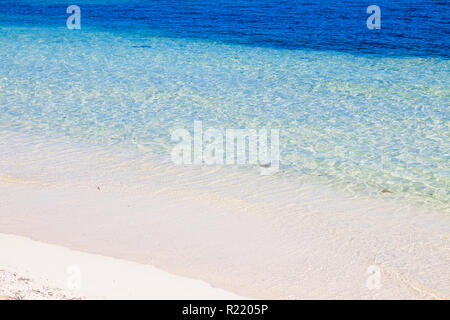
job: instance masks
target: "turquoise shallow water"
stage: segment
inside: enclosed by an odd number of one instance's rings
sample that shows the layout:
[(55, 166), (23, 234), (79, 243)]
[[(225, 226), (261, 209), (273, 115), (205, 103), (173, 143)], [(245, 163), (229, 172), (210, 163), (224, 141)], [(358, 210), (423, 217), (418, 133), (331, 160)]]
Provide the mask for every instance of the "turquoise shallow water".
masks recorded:
[(450, 110), (450, 62), (442, 57), (386, 56), (300, 49), (293, 50), (242, 45), (196, 39), (163, 37), (148, 31), (126, 33), (90, 29), (79, 32), (52, 26), (21, 27), (2, 24), (0, 28), (0, 128), (57, 137), (107, 146), (113, 145), (143, 154), (154, 154), (169, 158), (172, 145), (169, 134), (175, 127), (192, 130), (194, 120), (202, 120), (205, 127), (226, 128), (280, 128), (282, 168), (285, 173), (299, 179), (314, 180), (359, 194), (379, 193), (386, 188), (398, 197), (448, 210), (450, 183), (450, 134), (449, 130)]

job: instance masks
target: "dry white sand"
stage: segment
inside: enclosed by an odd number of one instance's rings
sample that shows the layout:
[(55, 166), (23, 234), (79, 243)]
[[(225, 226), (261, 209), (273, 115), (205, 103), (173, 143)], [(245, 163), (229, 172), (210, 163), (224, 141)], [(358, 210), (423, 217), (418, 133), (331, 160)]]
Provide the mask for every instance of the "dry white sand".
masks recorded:
[(34, 279), (21, 275), (15, 271), (13, 271), (4, 267), (0, 267), (0, 300), (76, 300), (81, 299), (81, 297), (72, 295), (74, 294), (67, 289), (63, 289), (50, 286), (44, 283), (45, 281), (38, 279)]
[(61, 247), (42, 243), (19, 236), (0, 234), (0, 297), (8, 297), (12, 299), (243, 299), (239, 296), (214, 287), (202, 281), (178, 276), (163, 271), (151, 266), (75, 251)]

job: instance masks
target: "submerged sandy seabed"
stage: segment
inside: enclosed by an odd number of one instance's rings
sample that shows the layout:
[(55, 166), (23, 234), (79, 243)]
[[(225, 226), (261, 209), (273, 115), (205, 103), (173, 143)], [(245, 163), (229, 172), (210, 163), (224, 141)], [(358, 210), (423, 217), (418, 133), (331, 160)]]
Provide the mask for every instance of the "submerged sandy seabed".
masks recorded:
[[(19, 135), (10, 134), (0, 145), (3, 156), (0, 162), (0, 233), (14, 234), (76, 250), (153, 266), (183, 277), (198, 279), (237, 295), (253, 298), (303, 298), (410, 299), (448, 299), (450, 295), (450, 216), (445, 213), (402, 204), (389, 200), (338, 194), (324, 187), (293, 183), (279, 175), (264, 178), (247, 170), (236, 169), (176, 167), (151, 161), (139, 166), (136, 159), (126, 158), (80, 147), (25, 140)], [(14, 257), (32, 252), (31, 245), (15, 249), (2, 240), (1, 263), (14, 265)], [(98, 264), (108, 269), (104, 259), (79, 253), (70, 264), (75, 265), (87, 262), (92, 266)], [(119, 294), (127, 292), (127, 273), (118, 268), (113, 276), (124, 285)], [(47, 272), (44, 262), (36, 256), (36, 271)], [(176, 281), (166, 287), (170, 293), (178, 292)], [(215, 299), (216, 290), (204, 293)], [(149, 284), (157, 279), (145, 276)], [(28, 265), (31, 269), (35, 263), (28, 259)], [(151, 298), (171, 296), (162, 294)], [(67, 276), (64, 268), (58, 271)]]

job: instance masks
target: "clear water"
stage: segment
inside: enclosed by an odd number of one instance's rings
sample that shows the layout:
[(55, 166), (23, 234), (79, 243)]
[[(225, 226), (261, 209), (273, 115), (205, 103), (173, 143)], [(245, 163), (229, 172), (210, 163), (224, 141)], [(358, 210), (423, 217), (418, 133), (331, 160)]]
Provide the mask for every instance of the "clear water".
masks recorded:
[(447, 22), (448, 2), (378, 1), (382, 11), (382, 30), (370, 31), (365, 27), (366, 5), (357, 1), (283, 2), (277, 4), (261, 1), (194, 1), (187, 4), (181, 1), (157, 1), (149, 3), (130, 1), (83, 1), (77, 3), (82, 9), (82, 30), (66, 30), (66, 4), (59, 1), (0, 1), (0, 128), (56, 137), (106, 146), (118, 146), (143, 155), (154, 154), (169, 158), (173, 144), (169, 141), (171, 129), (183, 127), (192, 130), (194, 120), (202, 120), (205, 127), (228, 128), (279, 128), (281, 133), (281, 159), (284, 173), (298, 179), (312, 180), (359, 194), (377, 194), (388, 188), (394, 196), (448, 210), (450, 187), (450, 96), (449, 27)]

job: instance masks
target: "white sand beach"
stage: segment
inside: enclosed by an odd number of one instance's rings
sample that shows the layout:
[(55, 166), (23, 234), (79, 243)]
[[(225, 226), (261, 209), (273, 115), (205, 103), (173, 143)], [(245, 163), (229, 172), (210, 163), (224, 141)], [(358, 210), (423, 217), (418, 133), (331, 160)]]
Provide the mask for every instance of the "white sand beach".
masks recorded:
[(0, 245), (1, 249), (0, 262), (0, 297), (12, 299), (242, 299), (242, 297), (211, 286), (203, 281), (185, 278), (165, 272), (151, 266), (75, 251), (61, 247), (42, 243), (19, 236), (0, 234)]
[[(34, 281), (42, 288), (55, 288), (62, 298), (73, 298), (222, 299), (233, 299), (241, 296), (253, 298), (324, 299), (344, 298), (353, 299), (449, 299), (448, 236), (432, 215), (424, 216), (428, 221), (410, 220), (412, 214), (405, 212), (405, 220), (392, 225), (387, 217), (380, 212), (369, 220), (359, 218), (349, 211), (350, 219), (343, 223), (328, 220), (332, 216), (324, 213), (325, 221), (313, 214), (297, 215), (290, 225), (282, 218), (273, 220), (268, 207), (261, 206), (250, 211), (237, 201), (201, 197), (195, 198), (168, 190), (160, 197), (153, 195), (147, 200), (113, 192), (93, 190), (68, 190), (31, 185), (1, 183), (1, 195), (0, 231), (24, 236), (58, 246), (37, 242), (26, 238), (2, 234), (0, 238), (0, 269)], [(65, 289), (71, 266), (79, 266), (82, 274), (82, 291), (74, 293)], [(22, 281), (2, 282), (0, 295), (27, 298), (32, 296), (18, 292)], [(371, 266), (380, 268), (380, 288), (369, 288), (367, 283)], [(371, 225), (370, 232), (354, 227), (365, 222)], [(419, 227), (424, 221), (428, 224), (427, 228)], [(212, 288), (209, 284), (228, 291)], [(149, 210), (148, 216), (144, 215), (145, 209)], [(38, 298), (51, 298), (45, 295)]]
[[(159, 162), (133, 160), (101, 151), (14, 134), (4, 133), (4, 144), (0, 143), (0, 234), (0, 269), (11, 273), (0, 295), (21, 297), (13, 287), (21, 283), (13, 277), (32, 279), (38, 287), (60, 289), (60, 297), (75, 298), (189, 298), (226, 299), (239, 297), (275, 299), (448, 299), (450, 294), (450, 216), (445, 213), (393, 201), (390, 194), (380, 193), (379, 197), (357, 197), (307, 183), (297, 184), (281, 175), (264, 176), (246, 169), (224, 169), (168, 166)], [(66, 290), (69, 266), (80, 266), (82, 281), (81, 292), (75, 293)]]

